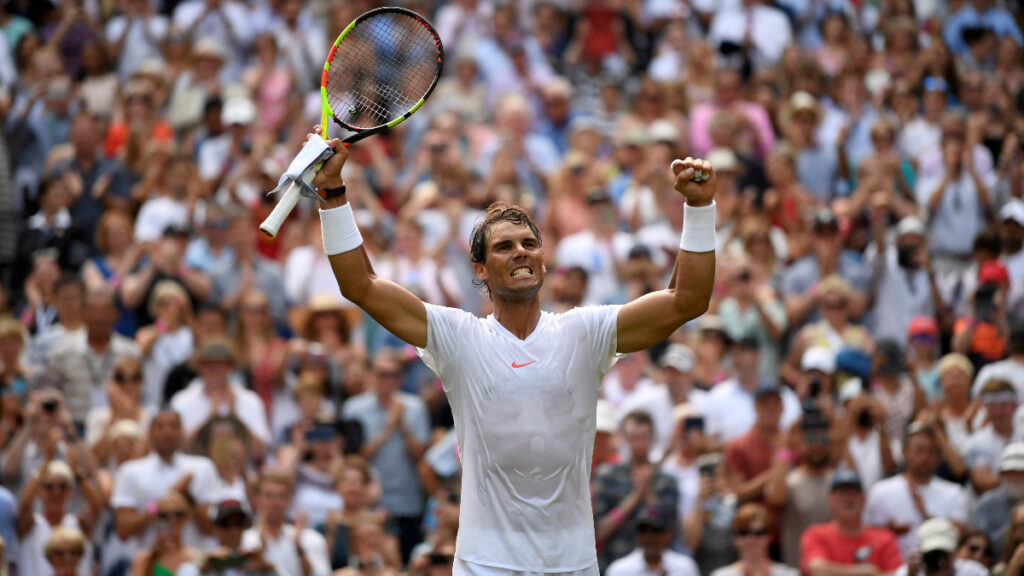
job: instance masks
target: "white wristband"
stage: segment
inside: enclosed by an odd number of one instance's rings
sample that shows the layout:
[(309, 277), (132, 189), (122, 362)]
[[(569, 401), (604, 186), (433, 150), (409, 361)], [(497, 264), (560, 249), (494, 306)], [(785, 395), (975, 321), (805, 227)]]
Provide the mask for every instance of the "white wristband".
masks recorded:
[(326, 254), (331, 256), (347, 252), (359, 247), (363, 242), (361, 235), (355, 221), (353, 212), (350, 204), (347, 203), (339, 207), (325, 210), (319, 210), (322, 232), (323, 247)]
[(716, 250), (716, 210), (715, 205), (713, 201), (710, 205), (697, 207), (686, 204), (684, 208), (684, 217), (683, 228), (680, 245), (680, 250), (697, 253), (711, 252)]

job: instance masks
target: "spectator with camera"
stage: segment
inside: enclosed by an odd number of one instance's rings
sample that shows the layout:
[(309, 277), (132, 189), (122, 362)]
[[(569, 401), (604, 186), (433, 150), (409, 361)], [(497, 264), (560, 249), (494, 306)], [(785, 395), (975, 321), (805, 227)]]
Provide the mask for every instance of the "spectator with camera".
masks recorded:
[(1007, 300), (1010, 287), (1009, 275), (1004, 265), (996, 260), (981, 265), (978, 270), (978, 286), (971, 298), (971, 309), (967, 316), (959, 318), (954, 325), (952, 344), (954, 350), (968, 356), (977, 368), (1004, 358), (1006, 354), (1007, 338), (1010, 332), (1007, 313)]
[(671, 524), (665, 510), (653, 507), (641, 510), (635, 523), (636, 539), (637, 547), (627, 555), (613, 562), (606, 570), (607, 576), (647, 576), (654, 575), (677, 576), (697, 576), (699, 573), (696, 565), (692, 559), (669, 548), (673, 538), (670, 528)]
[(968, 440), (964, 454), (964, 459), (969, 469), (971, 483), (976, 493), (980, 495), (1000, 485), (999, 472), (1002, 452), (1006, 446), (1016, 438), (1014, 417), (1018, 404), (1018, 397), (1012, 385), (1005, 381), (994, 379), (984, 385), (978, 398), (986, 413), (988, 425), (972, 434)]
[(331, 573), (326, 541), (321, 534), (305, 526), (305, 517), (300, 517), (293, 523), (286, 521), (292, 498), (293, 482), (288, 474), (277, 470), (269, 470), (262, 473), (256, 489), (255, 503), (258, 513), (254, 525), (242, 535), (242, 548), (249, 550), (262, 548), (264, 557), (279, 574), (293, 576), (326, 576)]
[(182, 542), (183, 532), (191, 513), (191, 507), (181, 492), (171, 491), (157, 505), (157, 520), (155, 541), (150, 549), (135, 556), (132, 566), (131, 576), (158, 576), (196, 573), (198, 567), (199, 555), (198, 551), (187, 546)]
[(900, 567), (894, 572), (894, 576), (912, 576), (919, 573), (925, 576), (983, 576), (989, 574), (988, 569), (974, 560), (956, 557), (959, 539), (958, 529), (950, 520), (943, 518), (931, 518), (919, 526), (916, 531), (917, 550), (908, 556), (907, 563)]
[(277, 574), (272, 564), (262, 557), (262, 549), (246, 550), (242, 548), (242, 534), (252, 525), (252, 514), (245, 502), (230, 499), (219, 502), (212, 511), (212, 518), (217, 547), (204, 556), (200, 570), (203, 576), (273, 576)]

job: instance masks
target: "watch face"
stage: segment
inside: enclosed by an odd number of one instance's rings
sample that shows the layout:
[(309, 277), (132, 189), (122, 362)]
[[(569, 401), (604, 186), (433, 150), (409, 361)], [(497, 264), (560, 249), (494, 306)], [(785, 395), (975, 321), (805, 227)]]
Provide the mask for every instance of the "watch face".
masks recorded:
[(872, 550), (872, 546), (862, 546), (855, 551), (854, 558), (855, 563), (866, 563), (871, 554)]

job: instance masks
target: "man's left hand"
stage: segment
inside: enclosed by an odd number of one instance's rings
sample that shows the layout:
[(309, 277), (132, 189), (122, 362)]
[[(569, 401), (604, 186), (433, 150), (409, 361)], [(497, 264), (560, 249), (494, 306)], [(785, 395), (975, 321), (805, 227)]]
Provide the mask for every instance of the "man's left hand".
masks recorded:
[(710, 161), (688, 157), (683, 160), (676, 159), (671, 163), (671, 168), (675, 177), (674, 189), (682, 194), (690, 206), (706, 206), (712, 203), (716, 188), (717, 179)]

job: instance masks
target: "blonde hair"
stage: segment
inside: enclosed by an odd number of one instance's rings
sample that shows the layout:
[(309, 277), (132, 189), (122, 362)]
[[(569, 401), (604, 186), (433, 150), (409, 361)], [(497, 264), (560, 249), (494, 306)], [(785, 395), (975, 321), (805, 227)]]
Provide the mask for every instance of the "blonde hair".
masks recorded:
[(77, 529), (62, 526), (54, 529), (44, 548), (44, 554), (48, 559), (54, 551), (60, 548), (71, 547), (83, 553), (85, 550), (85, 540), (82, 532)]
[(837, 293), (845, 299), (849, 298), (851, 290), (848, 282), (840, 276), (836, 274), (832, 274), (824, 279), (819, 283), (819, 294), (824, 297), (833, 292)]
[(11, 337), (17, 338), (20, 344), (25, 345), (24, 334), (24, 327), (17, 319), (6, 317), (2, 317), (0, 320), (0, 338)]
[(973, 378), (974, 374), (974, 368), (972, 363), (965, 355), (958, 353), (949, 353), (942, 357), (938, 364), (938, 371), (940, 378), (949, 370), (953, 368), (959, 368), (967, 374), (968, 378)]
[(191, 302), (185, 289), (176, 280), (165, 279), (158, 282), (152, 292), (148, 304), (148, 311), (151, 316), (157, 317), (157, 304), (161, 298), (169, 296), (178, 298), (182, 303), (185, 308), (186, 315), (191, 313)]

